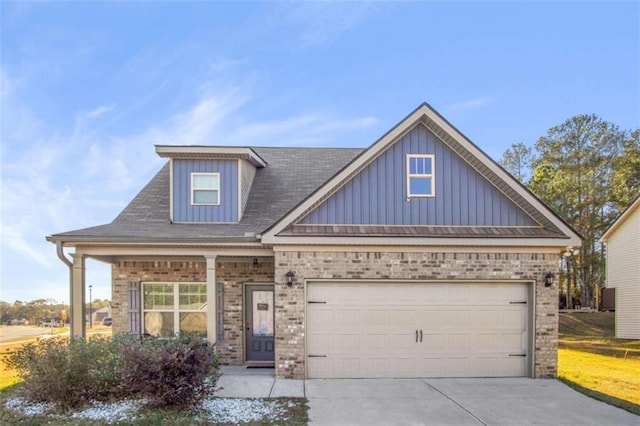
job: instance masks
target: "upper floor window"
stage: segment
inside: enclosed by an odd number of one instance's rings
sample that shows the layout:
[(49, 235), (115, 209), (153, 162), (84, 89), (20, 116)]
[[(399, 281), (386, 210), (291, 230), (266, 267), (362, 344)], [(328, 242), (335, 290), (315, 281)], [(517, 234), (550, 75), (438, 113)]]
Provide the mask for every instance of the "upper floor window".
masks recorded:
[(220, 205), (220, 173), (191, 173), (191, 205)]
[(407, 198), (416, 197), (431, 197), (435, 196), (435, 188), (434, 155), (408, 154), (406, 171), (407, 181)]

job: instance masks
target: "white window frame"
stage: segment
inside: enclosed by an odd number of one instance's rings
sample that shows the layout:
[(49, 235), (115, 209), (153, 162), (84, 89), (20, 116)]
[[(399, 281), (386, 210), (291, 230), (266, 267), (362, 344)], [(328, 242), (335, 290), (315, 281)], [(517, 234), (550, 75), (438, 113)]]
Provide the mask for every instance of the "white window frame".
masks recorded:
[[(209, 314), (207, 309), (209, 301), (207, 292), (205, 292), (207, 299), (203, 308), (198, 310), (180, 308), (179, 291), (180, 285), (204, 285), (206, 290), (206, 282), (141, 282), (141, 303), (140, 303), (142, 314), (142, 330), (145, 331), (145, 314), (148, 312), (173, 312), (174, 328), (174, 335), (180, 332), (180, 313), (204, 313), (206, 319), (205, 323), (208, 324)], [(173, 309), (150, 309), (145, 307), (145, 285), (171, 285), (173, 288), (173, 298), (174, 304)]]
[[(435, 197), (435, 156), (431, 154), (406, 154), (406, 185), (407, 199), (414, 198), (428, 198)], [(430, 194), (411, 194), (411, 179), (430, 179), (431, 184), (431, 188)], [(428, 159), (431, 163), (431, 173), (411, 173), (411, 169), (410, 167), (412, 159)]]
[[(210, 206), (216, 206), (220, 205), (221, 194), (220, 187), (220, 172), (191, 172), (191, 205)], [(217, 188), (202, 188), (194, 186), (194, 181), (196, 176), (217, 176)], [(217, 194), (217, 202), (213, 203), (199, 203), (195, 202), (195, 191), (215, 191)]]

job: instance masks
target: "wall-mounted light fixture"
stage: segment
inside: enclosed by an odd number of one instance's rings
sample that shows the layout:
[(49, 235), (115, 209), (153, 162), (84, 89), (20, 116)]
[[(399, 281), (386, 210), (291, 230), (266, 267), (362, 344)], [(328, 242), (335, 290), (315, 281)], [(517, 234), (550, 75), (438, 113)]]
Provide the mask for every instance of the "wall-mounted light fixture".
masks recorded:
[(259, 258), (255, 257), (253, 259), (253, 267), (256, 268), (257, 268), (259, 264), (258, 259)]
[(550, 287), (553, 285), (553, 281), (554, 277), (553, 273), (549, 272), (545, 275), (545, 287)]
[(295, 275), (296, 274), (292, 271), (290, 270), (285, 274), (286, 282), (286, 283), (288, 287), (292, 287), (294, 281)]

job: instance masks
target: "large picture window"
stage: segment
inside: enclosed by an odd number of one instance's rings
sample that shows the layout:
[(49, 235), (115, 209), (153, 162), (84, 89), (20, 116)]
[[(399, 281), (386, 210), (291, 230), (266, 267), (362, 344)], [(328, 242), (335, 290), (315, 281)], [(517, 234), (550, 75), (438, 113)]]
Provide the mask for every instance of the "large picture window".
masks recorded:
[(191, 174), (191, 205), (220, 205), (220, 173), (194, 173)]
[(165, 337), (170, 337), (180, 332), (193, 332), (207, 338), (207, 318), (206, 314), (207, 302), (206, 284), (202, 283), (143, 283), (143, 321), (144, 333), (154, 336)]
[(408, 154), (407, 157), (406, 173), (407, 179), (407, 198), (418, 197), (431, 197), (435, 196), (435, 186), (434, 155)]

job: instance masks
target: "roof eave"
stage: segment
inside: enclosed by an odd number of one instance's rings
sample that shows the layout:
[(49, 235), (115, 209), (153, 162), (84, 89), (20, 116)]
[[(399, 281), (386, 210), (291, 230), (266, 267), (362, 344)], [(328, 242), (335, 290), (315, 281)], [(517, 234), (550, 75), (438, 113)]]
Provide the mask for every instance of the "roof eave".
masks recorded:
[(227, 158), (240, 158), (248, 161), (255, 166), (261, 168), (267, 166), (267, 162), (255, 152), (252, 148), (248, 147), (209, 146), (201, 146), (191, 145), (187, 146), (171, 145), (155, 145), (157, 155), (163, 158), (196, 159), (208, 158), (212, 159)]
[(162, 238), (111, 236), (73, 236), (61, 234), (47, 236), (46, 240), (53, 243), (60, 242), (67, 246), (74, 246), (80, 244), (84, 245), (91, 244), (111, 244), (136, 245), (208, 245), (231, 244), (251, 244), (262, 245), (260, 240), (257, 236), (245, 237), (219, 237), (197, 238)]
[(607, 243), (607, 241), (610, 237), (616, 230), (636, 209), (640, 208), (640, 194), (633, 203), (624, 211), (601, 237), (598, 241), (602, 243)]

